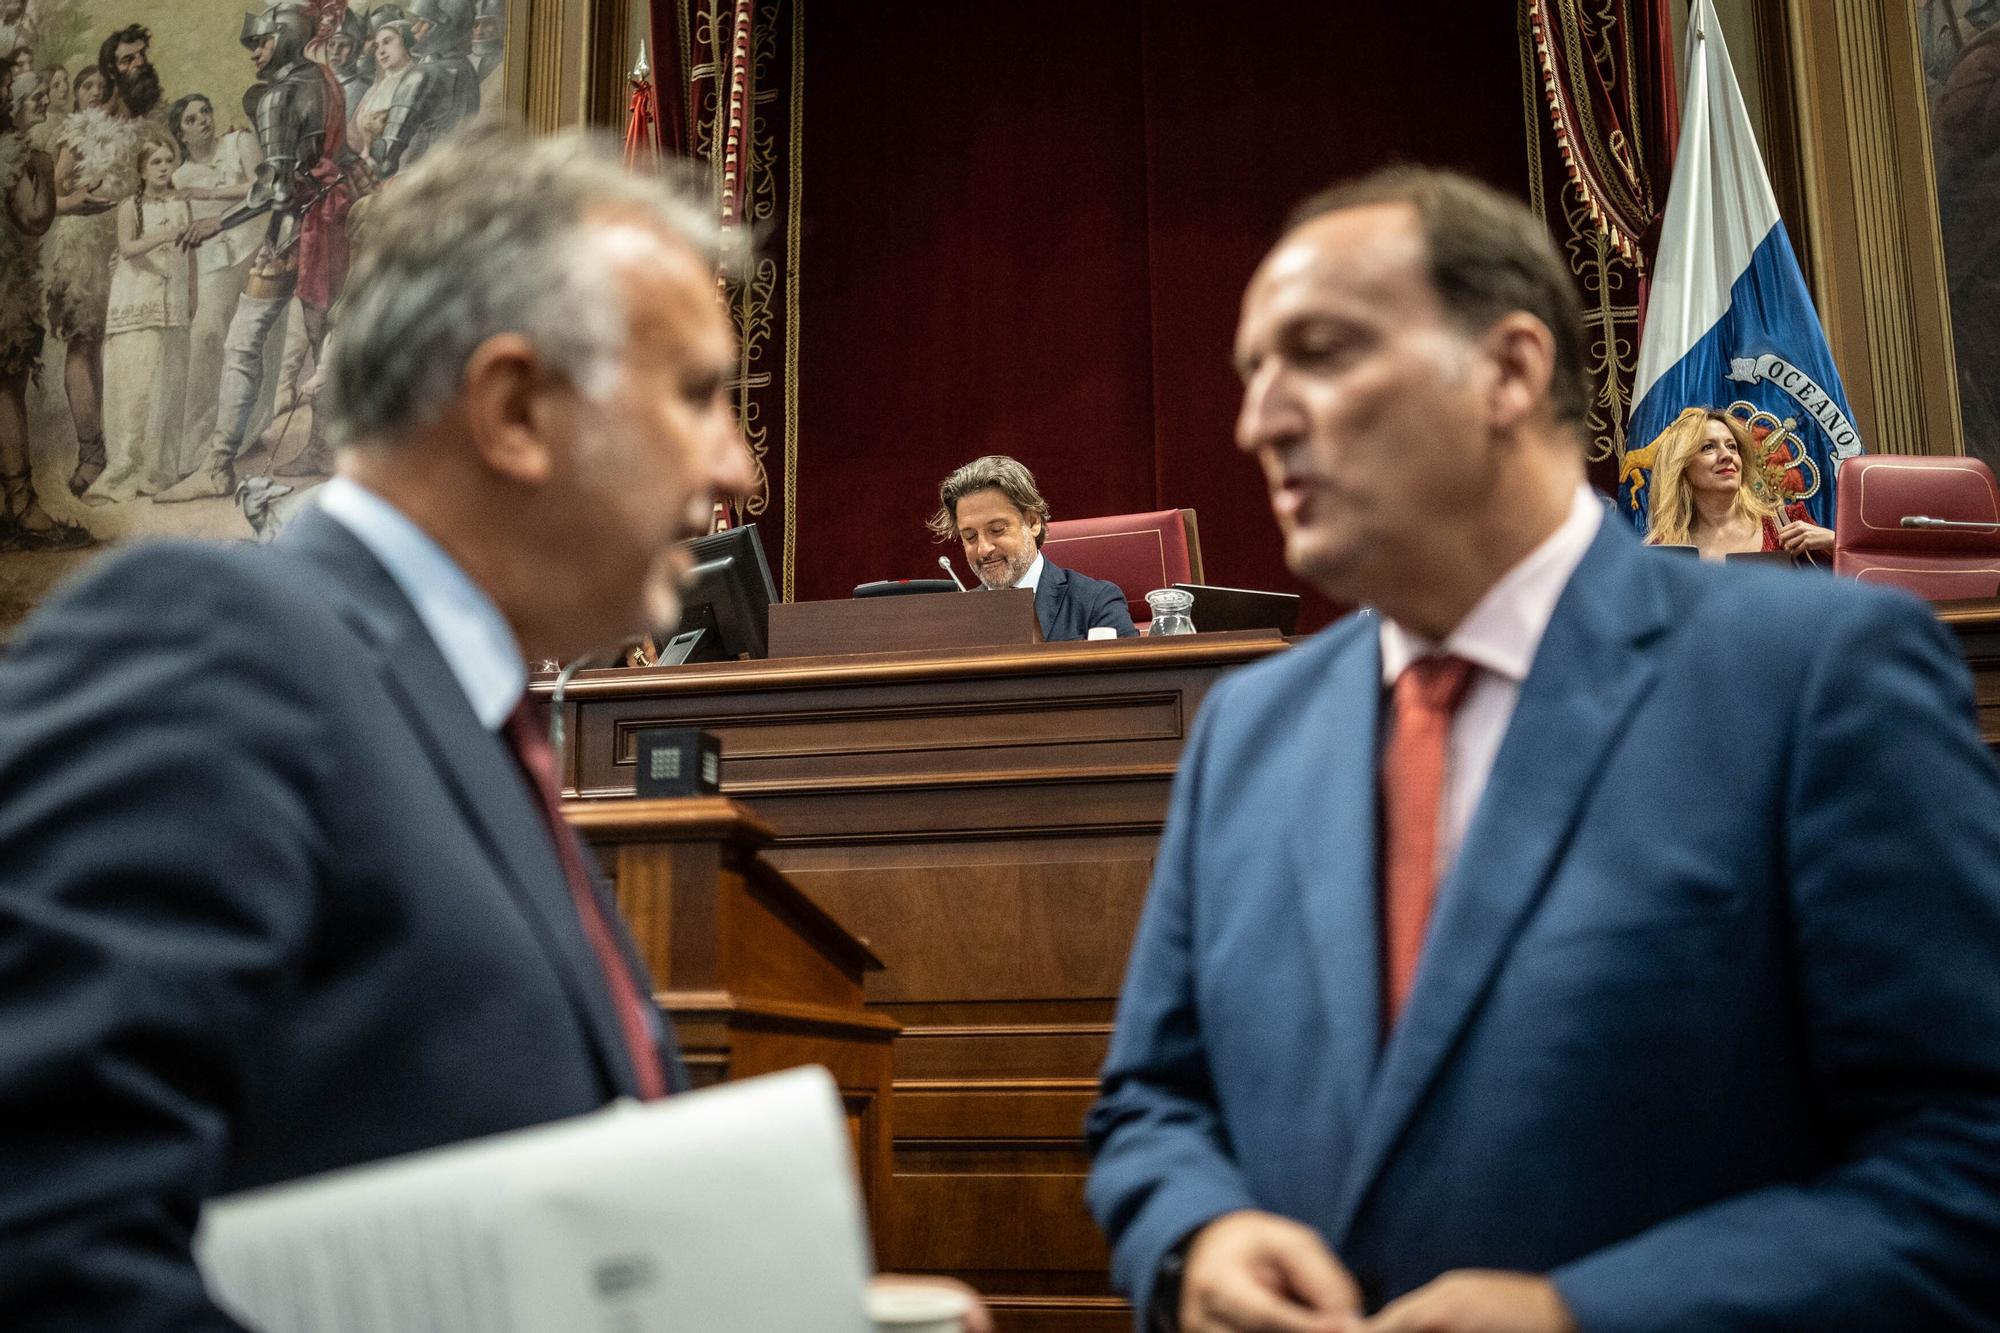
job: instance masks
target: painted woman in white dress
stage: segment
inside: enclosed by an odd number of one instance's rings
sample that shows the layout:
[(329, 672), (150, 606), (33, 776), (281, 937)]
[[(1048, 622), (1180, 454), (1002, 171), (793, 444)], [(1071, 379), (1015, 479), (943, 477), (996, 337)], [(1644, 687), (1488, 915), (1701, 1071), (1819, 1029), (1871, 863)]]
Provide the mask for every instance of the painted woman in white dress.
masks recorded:
[[(199, 446), (213, 429), (224, 353), (224, 339), (264, 232), (261, 226), (245, 225), (220, 232), (195, 250), (196, 307), (189, 333), (187, 380), (181, 438), (190, 447)], [(197, 220), (219, 217), (246, 197), (263, 157), (253, 134), (239, 128), (217, 135), (212, 102), (202, 93), (190, 93), (176, 100), (169, 109), (168, 125), (181, 147), (183, 160), (173, 173), (173, 184)], [(199, 459), (190, 459), (186, 471), (192, 471)]]
[(104, 348), (106, 468), (82, 497), (91, 505), (120, 501), (166, 489), (185, 471), (181, 433), (191, 317), (195, 299), (195, 275), (190, 254), (180, 243), (194, 222), (188, 201), (179, 197), (171, 182), (179, 151), (171, 141), (144, 140), (136, 154), (140, 189), (116, 209), (117, 244), (111, 276)]

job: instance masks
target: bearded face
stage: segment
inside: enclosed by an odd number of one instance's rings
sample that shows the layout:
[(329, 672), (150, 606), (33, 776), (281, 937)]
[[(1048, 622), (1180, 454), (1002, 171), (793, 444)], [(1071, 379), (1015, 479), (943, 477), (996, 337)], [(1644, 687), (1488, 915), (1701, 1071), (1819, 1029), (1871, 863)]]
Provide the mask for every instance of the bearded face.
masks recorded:
[(150, 112), (160, 101), (162, 90), (158, 75), (142, 47), (134, 59), (127, 56), (122, 49), (112, 80), (118, 97), (130, 115), (136, 117)]

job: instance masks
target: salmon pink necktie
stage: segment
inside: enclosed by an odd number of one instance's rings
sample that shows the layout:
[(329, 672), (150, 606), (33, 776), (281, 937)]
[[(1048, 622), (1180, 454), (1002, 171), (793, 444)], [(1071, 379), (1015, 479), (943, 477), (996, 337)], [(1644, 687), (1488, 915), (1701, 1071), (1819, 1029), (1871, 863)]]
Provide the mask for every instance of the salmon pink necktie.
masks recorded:
[(1473, 664), (1455, 657), (1430, 656), (1413, 661), (1396, 680), (1392, 693), (1394, 712), (1393, 733), (1384, 754), (1381, 771), (1383, 971), (1383, 1033), (1392, 1031), (1411, 989), (1434, 902), (1437, 884), (1436, 851), (1446, 772), (1446, 746), (1452, 718), (1472, 678)]
[(504, 724), (504, 733), (534, 788), (586, 936), (597, 959), (609, 990), (642, 1098), (649, 1100), (665, 1095), (664, 1070), (638, 985), (615, 938), (586, 873), (580, 845), (561, 815), (553, 751), (543, 720), (543, 709), (529, 696), (525, 696)]

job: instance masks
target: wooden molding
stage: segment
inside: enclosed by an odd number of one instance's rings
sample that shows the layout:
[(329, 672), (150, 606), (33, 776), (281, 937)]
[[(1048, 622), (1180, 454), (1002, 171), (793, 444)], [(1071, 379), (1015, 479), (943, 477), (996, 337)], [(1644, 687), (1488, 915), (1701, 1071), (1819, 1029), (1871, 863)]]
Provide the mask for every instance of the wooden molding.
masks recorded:
[[(581, 125), (616, 128), (622, 124), (626, 93), (626, 74), (635, 54), (629, 40), (634, 9), (632, 0), (511, 0), (507, 40), (508, 84), (505, 100), (511, 112), (536, 131), (549, 132)], [(521, 71), (518, 81), (511, 73)]]
[(697, 1020), (706, 1017), (724, 1021), (729, 1028), (755, 1027), (786, 1030), (842, 1032), (856, 1034), (868, 1040), (890, 1041), (900, 1031), (900, 1023), (877, 1012), (850, 1010), (832, 1006), (744, 996), (722, 991), (666, 991), (657, 993), (657, 1002), (678, 1020)]
[[(1039, 745), (1086, 744), (1142, 738), (1130, 729), (1115, 729), (1100, 723), (1092, 730), (1092, 717), (1109, 709), (1153, 709), (1170, 713), (1179, 724), (1179, 695), (1167, 689), (1117, 695), (1097, 694), (1069, 700), (1033, 698), (906, 704), (883, 704), (787, 711), (780, 725), (759, 711), (705, 713), (700, 725), (707, 730), (737, 729), (748, 734), (830, 724), (907, 724), (929, 720), (961, 724), (969, 717), (1007, 717), (1072, 713), (1079, 715), (1077, 726), (1059, 740), (1038, 739)], [(728, 758), (737, 762), (771, 758), (831, 758), (907, 752), (908, 744), (887, 742), (804, 745), (794, 742), (758, 747), (738, 739), (731, 744)], [(664, 721), (634, 717), (619, 720), (613, 729), (614, 760), (620, 765), (635, 763), (638, 733), (649, 728), (686, 725), (685, 721)], [(934, 739), (925, 747), (928, 752), (991, 749), (990, 737), (970, 734), (960, 739)], [(1160, 728), (1143, 738), (1180, 740), (1182, 733), (1178, 725), (1171, 730)]]
[[(976, 678), (1132, 670), (1139, 667), (1230, 666), (1254, 661), (1288, 645), (1275, 631), (1236, 631), (1164, 638), (1044, 644), (1008, 649), (976, 649), (953, 653), (894, 653), (716, 663), (666, 668), (611, 669), (579, 672), (566, 687), (565, 700), (599, 700), (622, 697), (662, 698), (685, 694), (816, 689), (831, 685), (895, 684)], [(542, 672), (531, 685), (542, 696), (552, 692), (554, 675)]]
[(1913, 9), (1906, 0), (1756, 0), (1756, 27), (1767, 68), (1780, 67), (1766, 82), (1766, 141), (1791, 145), (1791, 153), (1773, 162), (1773, 188), (1799, 225), (1796, 240), (1866, 448), (1873, 453), (1962, 454), (1948, 299), (1929, 136), (1928, 103)]
[(563, 817), (587, 841), (618, 843), (642, 838), (655, 841), (691, 841), (716, 840), (752, 848), (768, 845), (776, 836), (769, 824), (733, 800), (721, 797), (691, 797), (687, 798), (572, 801), (563, 804)]
[(905, 1025), (903, 1035), (906, 1039), (1005, 1036), (1011, 1037), (1036, 1036), (1109, 1038), (1114, 1026), (1109, 1023), (1061, 1023), (1057, 1024), (952, 1025)]

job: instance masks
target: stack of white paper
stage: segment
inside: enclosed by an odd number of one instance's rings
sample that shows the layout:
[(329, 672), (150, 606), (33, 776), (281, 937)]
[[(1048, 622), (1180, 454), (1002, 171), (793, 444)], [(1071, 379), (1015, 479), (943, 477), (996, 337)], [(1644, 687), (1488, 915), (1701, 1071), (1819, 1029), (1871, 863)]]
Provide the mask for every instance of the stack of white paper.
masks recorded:
[(586, 1117), (210, 1201), (196, 1237), (196, 1257), (213, 1298), (241, 1321), (269, 1333), (491, 1333), (700, 1331), (704, 1333), (867, 1333), (863, 1293), (870, 1266), (865, 1228), (838, 1091), (825, 1071), (810, 1067), (639, 1106), (628, 1102)]

